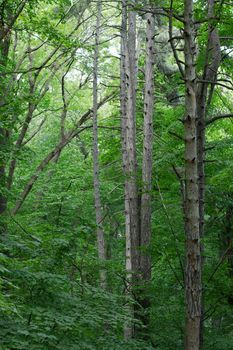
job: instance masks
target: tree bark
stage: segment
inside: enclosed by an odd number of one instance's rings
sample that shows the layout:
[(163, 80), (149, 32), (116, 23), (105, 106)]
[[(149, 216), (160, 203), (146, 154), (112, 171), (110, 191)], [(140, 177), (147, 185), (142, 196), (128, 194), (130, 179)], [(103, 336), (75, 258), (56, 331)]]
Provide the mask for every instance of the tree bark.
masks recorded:
[[(154, 63), (154, 40), (155, 26), (153, 14), (147, 14), (146, 18), (147, 22), (146, 45), (145, 83), (144, 102), (144, 127), (143, 131), (144, 135), (143, 142), (143, 153), (142, 176), (142, 182), (143, 184), (141, 202), (141, 248), (148, 248), (151, 238), (151, 203), (152, 161), (153, 139), (153, 120), (154, 98), (154, 69), (153, 71)], [(151, 266), (150, 257), (146, 254), (142, 253), (140, 259), (140, 269), (143, 280), (147, 281), (150, 280), (151, 272)]]
[[(143, 285), (146, 286), (151, 278), (151, 258), (148, 250), (151, 240), (151, 200), (152, 178), (152, 161), (153, 139), (153, 120), (154, 98), (154, 45), (155, 23), (153, 14), (150, 13), (146, 15), (146, 52), (145, 75), (144, 107), (143, 148), (142, 180), (141, 211), (140, 221), (141, 226), (140, 235), (140, 272)], [(142, 297), (140, 297), (140, 303), (144, 310), (143, 314), (145, 315), (142, 320), (145, 326), (148, 326), (149, 321), (147, 313), (150, 302), (149, 298), (142, 292)]]
[[(121, 54), (120, 77), (120, 91), (121, 123), (121, 134), (122, 152), (122, 156), (123, 174), (125, 178), (124, 191), (125, 220), (125, 253), (126, 269), (127, 273), (126, 278), (126, 295), (131, 293), (131, 282), (132, 276), (131, 272), (132, 268), (131, 263), (131, 250), (130, 227), (129, 209), (128, 192), (128, 182), (126, 177), (126, 173), (128, 168), (127, 139), (127, 105), (126, 66), (126, 62), (127, 56), (126, 52), (127, 48), (127, 5), (125, 0), (122, 0), (122, 11), (121, 34)], [(133, 335), (133, 326), (132, 322), (127, 321), (124, 326), (124, 335), (125, 339), (130, 339)], [(133, 317), (133, 309), (130, 305), (126, 305), (128, 314)]]
[[(8, 118), (8, 114), (5, 106), (7, 98), (6, 93), (6, 87), (7, 83), (4, 77), (0, 76), (0, 102), (1, 122), (2, 126), (0, 128), (0, 215), (2, 215), (6, 212), (7, 206), (6, 183), (6, 165), (7, 159), (6, 150), (8, 139), (8, 128), (4, 125)], [(2, 17), (0, 20), (0, 66), (3, 71), (7, 66), (9, 49), (10, 47), (10, 33), (6, 32), (6, 26), (4, 22), (4, 17), (2, 12)], [(0, 233), (5, 233), (6, 228), (3, 222), (0, 225)]]
[(197, 157), (196, 123), (197, 115), (197, 89), (195, 64), (196, 50), (195, 36), (193, 14), (193, 0), (184, 0), (184, 34), (185, 76), (185, 111), (184, 126), (185, 148), (185, 223), (186, 245), (185, 287), (186, 323), (185, 350), (199, 350), (200, 334), (201, 308), (202, 283), (201, 285), (201, 264), (199, 220), (199, 201), (198, 180)]
[[(93, 67), (93, 170), (94, 192), (95, 210), (96, 222), (97, 230), (96, 228), (97, 240), (98, 256), (101, 263), (103, 263), (106, 259), (106, 253), (105, 240), (103, 226), (103, 220), (101, 200), (100, 193), (99, 165), (99, 158), (98, 135), (98, 114), (97, 116), (98, 108), (98, 69), (99, 47), (100, 26), (101, 12), (101, 2), (98, 0), (97, 7), (96, 29), (95, 32), (95, 45)], [(100, 284), (102, 288), (106, 289), (106, 273), (101, 266), (100, 273)]]
[[(205, 222), (204, 218), (205, 210), (205, 139), (206, 117), (208, 110), (208, 105), (210, 105), (212, 97), (218, 70), (221, 60), (221, 52), (218, 31), (211, 21), (214, 16), (214, 6), (215, 0), (208, 0), (208, 10), (207, 17), (210, 21), (208, 25), (208, 38), (202, 81), (212, 81), (211, 87), (208, 98), (208, 88), (211, 83), (204, 83), (199, 84), (197, 92), (197, 147), (198, 171), (199, 200), (199, 231), (201, 239), (204, 237), (204, 228)], [(202, 313), (200, 331), (200, 348), (203, 348), (204, 336), (203, 334), (204, 330), (204, 301), (202, 301)], [(201, 242), (202, 266), (202, 270), (204, 267), (204, 246)]]
[[(204, 234), (204, 208), (205, 186), (204, 158), (205, 150), (205, 129), (207, 109), (207, 99), (211, 102), (208, 98), (208, 91), (209, 83), (200, 83), (197, 92), (197, 144), (198, 166), (199, 199), (199, 207), (200, 219), (199, 228), (201, 238)], [(216, 29), (210, 21), (208, 28), (208, 41), (206, 51), (205, 65), (204, 67), (202, 80), (211, 81), (213, 86), (217, 76), (217, 72), (221, 61), (221, 54), (219, 37), (217, 27)], [(214, 15), (214, 0), (208, 0), (208, 13), (207, 17), (211, 22), (211, 19)]]
[[(128, 16), (128, 33), (126, 53), (126, 79), (127, 101), (126, 139), (126, 151), (127, 155), (126, 172), (127, 190), (126, 199), (128, 202), (129, 210), (128, 214), (129, 218), (128, 220), (129, 224), (130, 240), (130, 250), (131, 270), (133, 279), (137, 279), (137, 275), (139, 271), (139, 251), (138, 249), (140, 244), (139, 239), (139, 229), (140, 231), (139, 220), (138, 195), (137, 182), (137, 170), (136, 147), (136, 84), (137, 80), (136, 75), (137, 70), (136, 63), (136, 13), (132, 11), (129, 11)], [(128, 268), (127, 263), (125, 268)]]
[[(125, 227), (126, 249), (126, 266), (127, 280), (126, 293), (131, 295), (138, 279), (139, 267), (139, 245), (140, 233), (138, 196), (137, 179), (136, 139), (136, 85), (137, 81), (136, 34), (136, 13), (128, 8), (126, 1), (122, 0), (122, 17), (121, 40), (121, 118), (122, 140), (123, 168), (125, 179)], [(126, 323), (124, 330), (124, 335), (127, 340), (135, 335), (134, 323)], [(133, 318), (135, 315), (135, 310), (129, 307), (129, 313)]]

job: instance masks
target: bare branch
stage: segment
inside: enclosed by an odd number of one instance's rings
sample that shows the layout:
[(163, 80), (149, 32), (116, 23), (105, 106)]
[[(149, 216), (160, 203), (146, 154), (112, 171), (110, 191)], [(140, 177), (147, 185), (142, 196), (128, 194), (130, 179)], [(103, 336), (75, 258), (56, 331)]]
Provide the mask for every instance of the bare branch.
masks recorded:
[(229, 118), (232, 118), (233, 117), (233, 113), (227, 113), (229, 114), (218, 115), (214, 116), (206, 121), (206, 124), (207, 126), (218, 120)]
[[(66, 136), (64, 140), (63, 138), (54, 148), (40, 163), (26, 185), (25, 185), (24, 189), (16, 203), (14, 208), (12, 210), (12, 214), (14, 215), (18, 212), (34, 185), (39, 176), (53, 158), (64, 149), (65, 146), (70, 143), (72, 139), (85, 129), (85, 128), (80, 129), (80, 126), (90, 118), (92, 114), (92, 109), (90, 109), (85, 113), (84, 113), (75, 126)], [(98, 103), (98, 109), (115, 96), (115, 92), (109, 95), (104, 98)]]

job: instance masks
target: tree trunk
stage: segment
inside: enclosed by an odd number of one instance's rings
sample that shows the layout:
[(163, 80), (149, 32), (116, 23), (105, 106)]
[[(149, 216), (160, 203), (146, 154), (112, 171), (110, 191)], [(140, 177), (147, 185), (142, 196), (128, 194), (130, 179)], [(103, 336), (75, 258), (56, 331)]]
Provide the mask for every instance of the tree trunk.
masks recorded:
[[(206, 54), (202, 80), (205, 81), (212, 81), (213, 83), (208, 98), (208, 88), (210, 84), (206, 82), (199, 84), (197, 92), (197, 148), (198, 170), (199, 201), (199, 231), (201, 239), (204, 237), (204, 226), (205, 222), (204, 218), (205, 208), (205, 137), (206, 117), (213, 93), (214, 87), (214, 83), (217, 77), (217, 73), (221, 60), (221, 52), (218, 31), (210, 20), (214, 17), (214, 4), (215, 0), (208, 0), (208, 10), (207, 17), (210, 21), (208, 27), (208, 41), (206, 49)], [(200, 348), (202, 348), (204, 340), (203, 336), (204, 326), (204, 303), (202, 300), (202, 313), (200, 331)], [(202, 270), (204, 266), (204, 246), (201, 242), (202, 264)]]
[[(199, 228), (201, 238), (204, 234), (204, 208), (205, 186), (204, 158), (205, 148), (205, 126), (207, 110), (207, 98), (210, 105), (210, 98), (208, 98), (208, 88), (209, 84), (210, 83), (206, 82), (199, 84), (197, 92), (197, 144), (198, 166), (199, 197), (199, 205), (200, 219)], [(212, 82), (213, 87), (216, 80), (217, 73), (221, 60), (221, 54), (218, 30), (210, 22), (208, 30), (208, 42), (206, 50), (206, 54), (205, 63), (202, 80)], [(208, 17), (210, 21), (214, 14), (214, 0), (208, 0)]]
[[(136, 48), (136, 13), (131, 10), (128, 12), (126, 1), (122, 0), (122, 18), (121, 41), (121, 118), (122, 138), (123, 170), (125, 178), (125, 226), (126, 248), (126, 252), (127, 294), (131, 294), (135, 286), (138, 279), (139, 267), (139, 235), (140, 230), (139, 219), (139, 213), (137, 181), (136, 139), (136, 85), (137, 81)], [(124, 331), (124, 335), (126, 339), (133, 337), (135, 332), (133, 323), (126, 323)], [(134, 317), (135, 311), (129, 306), (129, 314)]]
[(137, 179), (137, 170), (136, 147), (136, 74), (137, 70), (136, 65), (136, 13), (131, 10), (128, 14), (128, 33), (126, 53), (126, 78), (127, 100), (127, 110), (126, 133), (126, 150), (127, 156), (126, 171), (127, 191), (126, 200), (128, 201), (129, 211), (128, 216), (129, 214), (130, 240), (130, 250), (131, 270), (133, 279), (137, 279), (137, 275), (139, 271), (139, 218), (138, 198)]
[[(106, 253), (104, 233), (102, 225), (103, 218), (102, 214), (102, 210), (100, 194), (99, 166), (99, 160), (98, 137), (98, 122), (97, 118), (98, 104), (98, 68), (99, 46), (100, 20), (101, 18), (101, 2), (98, 0), (97, 9), (96, 29), (95, 34), (95, 46), (93, 68), (93, 168), (94, 190), (95, 212), (96, 218), (97, 232), (97, 238), (98, 256), (101, 263), (103, 263), (106, 259)], [(100, 273), (100, 284), (102, 288), (106, 289), (106, 273), (101, 266)]]
[(185, 116), (184, 120), (185, 154), (185, 221), (186, 247), (185, 287), (186, 321), (186, 329), (185, 350), (199, 350), (201, 311), (201, 297), (202, 293), (201, 274), (200, 234), (199, 227), (199, 200), (198, 181), (197, 158), (196, 124), (197, 112), (196, 90), (197, 89), (195, 63), (196, 51), (195, 36), (193, 14), (193, 0), (184, 0), (184, 45), (185, 65)]
[[(2, 76), (0, 76), (0, 104), (1, 122), (2, 126), (0, 128), (0, 215), (5, 214), (7, 207), (6, 182), (6, 165), (7, 159), (6, 150), (8, 139), (8, 131), (4, 124), (7, 121), (8, 115), (5, 104), (7, 104), (6, 87), (7, 83), (6, 79)], [(10, 35), (9, 33), (4, 36), (5, 30), (5, 26), (1, 18), (0, 29), (0, 38), (1, 36), (0, 45), (0, 66), (3, 71), (7, 66), (8, 56), (10, 45)], [(4, 222), (0, 222), (0, 233), (6, 233), (6, 228)]]
[[(151, 239), (151, 199), (152, 177), (152, 160), (153, 138), (153, 124), (154, 90), (154, 45), (155, 23), (153, 14), (146, 14), (147, 27), (146, 30), (146, 52), (145, 75), (144, 107), (144, 124), (143, 153), (142, 176), (141, 214), (140, 247), (140, 270), (142, 282), (144, 286), (150, 281), (151, 275), (151, 259), (148, 250)], [(142, 297), (140, 297), (140, 303), (144, 310), (143, 314), (145, 315), (142, 320), (145, 326), (148, 325), (149, 320), (148, 319), (147, 310), (150, 305), (150, 299), (142, 292)]]
[[(127, 56), (126, 52), (127, 48), (127, 8), (126, 1), (122, 0), (122, 11), (121, 34), (121, 54), (120, 77), (120, 91), (121, 123), (121, 134), (122, 152), (122, 156), (123, 174), (125, 178), (124, 191), (125, 220), (125, 233), (126, 249), (125, 254), (127, 275), (126, 276), (126, 294), (130, 294), (131, 290), (131, 281), (132, 277), (131, 272), (132, 269), (131, 264), (131, 250), (130, 227), (129, 211), (128, 190), (128, 182), (126, 177), (126, 173), (128, 168), (127, 139), (127, 105), (126, 68), (126, 60)], [(133, 334), (133, 326), (132, 322), (127, 321), (124, 326), (124, 335), (125, 339), (132, 338)], [(133, 317), (133, 310), (131, 305), (126, 305), (128, 314)]]

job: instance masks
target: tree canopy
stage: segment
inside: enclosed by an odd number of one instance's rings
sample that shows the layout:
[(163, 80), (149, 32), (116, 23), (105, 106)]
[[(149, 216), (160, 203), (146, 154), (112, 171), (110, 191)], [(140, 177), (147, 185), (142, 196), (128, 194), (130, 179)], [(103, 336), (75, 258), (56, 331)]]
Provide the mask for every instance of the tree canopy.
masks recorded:
[(233, 186), (231, 180), (233, 165), (233, 105), (232, 2), (223, 0), (132, 1), (48, 0), (0, 0), (0, 350), (140, 350), (229, 350), (233, 349)]

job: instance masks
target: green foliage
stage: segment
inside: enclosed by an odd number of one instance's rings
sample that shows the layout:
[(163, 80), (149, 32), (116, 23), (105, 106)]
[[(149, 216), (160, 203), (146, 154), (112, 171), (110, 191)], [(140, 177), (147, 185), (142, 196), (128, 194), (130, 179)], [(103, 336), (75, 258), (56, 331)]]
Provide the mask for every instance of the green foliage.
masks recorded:
[[(155, 92), (152, 203), (152, 245), (145, 251), (151, 254), (153, 267), (151, 283), (143, 287), (143, 292), (151, 299), (149, 333), (151, 341), (138, 339), (124, 340), (123, 332), (126, 322), (132, 321), (127, 308), (134, 301), (125, 297), (126, 275), (125, 271), (124, 192), (122, 165), (119, 94), (99, 110), (99, 150), (101, 194), (103, 205), (103, 225), (107, 246), (108, 261), (102, 263), (97, 258), (95, 213), (93, 193), (92, 146), (92, 122), (90, 116), (80, 128), (75, 127), (80, 119), (92, 106), (92, 80), (95, 4), (88, 1), (36, 0), (29, 1), (13, 26), (9, 56), (0, 58), (1, 127), (7, 136), (3, 143), (1, 134), (0, 166), (4, 165), (7, 174), (1, 178), (0, 194), (8, 197), (8, 209), (1, 217), (0, 229), (6, 234), (1, 234), (0, 251), (0, 350), (153, 350), (169, 350), (182, 349), (184, 345), (184, 299), (183, 295), (184, 255), (184, 229), (182, 199), (184, 180), (183, 158), (184, 144), (183, 140), (184, 86), (178, 70), (168, 75), (155, 66)], [(229, 117), (209, 124), (206, 130), (206, 201), (204, 249), (205, 267), (203, 272), (205, 316), (205, 350), (232, 350), (233, 337), (232, 300), (233, 281), (231, 256), (226, 254), (233, 231), (232, 209), (233, 205), (232, 163), (232, 121)], [(120, 10), (111, 3), (103, 3), (103, 8), (99, 65), (99, 94), (101, 98), (111, 92), (119, 90), (119, 38)], [(222, 20), (216, 24), (223, 39), (223, 58), (219, 73), (221, 78), (230, 80), (232, 76), (232, 55), (230, 51), (232, 43), (229, 19), (232, 14), (232, 7), (216, 2), (216, 13), (221, 12)], [(143, 37), (139, 61), (137, 104), (138, 185), (141, 186), (144, 70), (145, 59)], [(232, 112), (232, 91), (216, 85), (208, 113), (208, 120), (217, 115)], [(80, 131), (63, 149), (58, 159), (52, 158), (43, 171), (35, 175), (36, 169), (61, 140), (61, 124), (64, 102), (68, 104), (65, 126), (65, 136), (73, 130)], [(198, 50), (197, 69), (199, 77), (203, 73), (207, 42), (207, 23), (203, 22), (198, 28)], [(11, 211), (34, 173), (36, 179), (19, 212), (14, 216)], [(16, 145), (31, 104), (35, 107), (21, 147)], [(201, 22), (206, 16), (205, 1), (195, 1), (195, 18)], [(20, 1), (6, 1), (3, 15), (17, 11)], [(11, 160), (17, 160), (11, 189), (6, 187)], [(107, 271), (107, 291), (100, 287), (99, 269)], [(174, 1), (174, 10), (178, 17), (182, 15), (183, 1)], [(169, 8), (170, 1), (154, 1), (154, 5)], [(178, 33), (183, 25), (177, 18), (172, 22)], [(170, 51), (166, 61), (174, 67), (174, 58)], [(138, 328), (146, 331), (138, 320), (134, 320)], [(138, 10), (142, 10), (145, 3), (137, 3)], [(140, 15), (141, 26), (144, 31), (144, 17)], [(160, 19), (166, 29), (167, 17)], [(34, 78), (36, 82), (32, 92), (30, 85)], [(64, 92), (60, 85), (64, 78)], [(162, 51), (164, 43), (158, 43)]]

